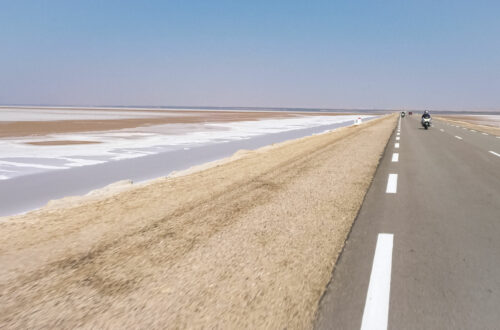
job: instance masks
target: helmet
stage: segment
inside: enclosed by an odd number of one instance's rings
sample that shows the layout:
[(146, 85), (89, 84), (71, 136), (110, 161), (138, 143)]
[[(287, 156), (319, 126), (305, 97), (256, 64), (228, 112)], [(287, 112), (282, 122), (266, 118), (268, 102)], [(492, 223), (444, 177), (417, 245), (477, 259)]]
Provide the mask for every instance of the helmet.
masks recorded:
[(429, 114), (429, 112), (430, 111), (426, 110), (425, 109), (424, 114)]

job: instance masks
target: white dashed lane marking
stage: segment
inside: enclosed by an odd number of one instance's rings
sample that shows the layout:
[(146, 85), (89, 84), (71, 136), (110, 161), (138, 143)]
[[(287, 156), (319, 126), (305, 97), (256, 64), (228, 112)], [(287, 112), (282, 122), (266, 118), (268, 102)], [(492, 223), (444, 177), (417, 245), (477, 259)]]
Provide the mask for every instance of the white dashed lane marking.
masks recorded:
[(395, 143), (395, 147), (397, 150), (400, 146), (400, 144), (399, 143)]
[(460, 140), (462, 140), (462, 137), (458, 136), (456, 136), (454, 137)]
[(393, 234), (383, 233), (378, 234), (378, 235), (369, 284), (362, 320), (361, 330), (374, 329), (387, 329), (388, 323), (390, 292), (392, 265), (393, 243)]
[(386, 192), (387, 193), (393, 194), (397, 193), (397, 186), (398, 174), (389, 174), (387, 183)]
[(393, 153), (392, 158), (392, 162), (398, 162), (399, 160), (399, 153)]
[(500, 157), (500, 154), (493, 151), (490, 151), (488, 152), (498, 157)]

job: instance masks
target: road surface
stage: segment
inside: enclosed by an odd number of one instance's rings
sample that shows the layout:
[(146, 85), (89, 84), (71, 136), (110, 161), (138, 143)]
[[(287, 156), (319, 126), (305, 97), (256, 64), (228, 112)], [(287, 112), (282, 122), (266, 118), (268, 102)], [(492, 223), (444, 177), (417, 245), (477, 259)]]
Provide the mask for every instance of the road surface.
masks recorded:
[(316, 329), (496, 329), (500, 323), (500, 138), (438, 121), (427, 131), (420, 127), (418, 115), (400, 119), (400, 130), (395, 130), (335, 269), (331, 282), (321, 301), (315, 325)]

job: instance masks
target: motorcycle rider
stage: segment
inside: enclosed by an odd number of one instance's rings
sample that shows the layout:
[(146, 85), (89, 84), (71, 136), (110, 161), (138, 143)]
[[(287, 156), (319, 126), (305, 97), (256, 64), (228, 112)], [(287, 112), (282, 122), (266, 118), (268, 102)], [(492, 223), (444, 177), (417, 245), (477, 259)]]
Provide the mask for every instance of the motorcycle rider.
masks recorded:
[(423, 116), (422, 114), (421, 121), (421, 122), (423, 126), (424, 119), (429, 119), (430, 122), (431, 118), (430, 114), (428, 110), (425, 110)]

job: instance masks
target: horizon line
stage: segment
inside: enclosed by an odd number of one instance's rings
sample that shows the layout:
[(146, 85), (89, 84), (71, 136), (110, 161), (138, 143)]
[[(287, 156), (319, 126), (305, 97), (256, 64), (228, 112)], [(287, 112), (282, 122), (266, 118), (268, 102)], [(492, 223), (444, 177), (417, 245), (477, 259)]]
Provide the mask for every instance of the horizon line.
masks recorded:
[(26, 104), (13, 103), (9, 104), (0, 104), (0, 108), (11, 107), (17, 107), (21, 108), (26, 107), (64, 108), (121, 108), (144, 109), (166, 109), (170, 110), (175, 109), (187, 110), (192, 109), (196, 110), (205, 109), (210, 109), (215, 110), (219, 109), (224, 110), (293, 110), (326, 111), (421, 111), (428, 110), (438, 112), (500, 112), (500, 108), (496, 109), (472, 109), (468, 110), (460, 109), (461, 110), (445, 108), (440, 109), (424, 108), (409, 108), (405, 107), (395, 108), (341, 108), (319, 107), (285, 107), (247, 106), (234, 106), (194, 105), (190, 106), (166, 105), (113, 105), (107, 104), (103, 105), (89, 104), (85, 105), (65, 104)]

